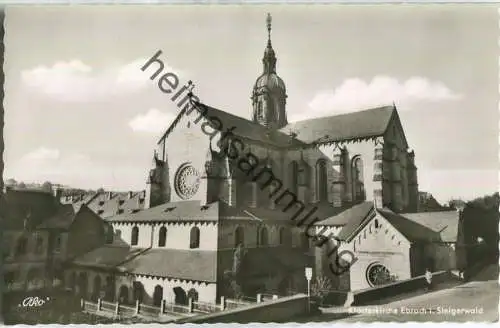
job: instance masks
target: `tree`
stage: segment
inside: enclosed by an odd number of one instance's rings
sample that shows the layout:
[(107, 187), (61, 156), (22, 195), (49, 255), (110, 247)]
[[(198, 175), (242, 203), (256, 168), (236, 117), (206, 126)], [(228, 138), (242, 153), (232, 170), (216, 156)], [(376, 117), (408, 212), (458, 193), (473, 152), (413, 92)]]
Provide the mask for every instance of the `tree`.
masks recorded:
[(243, 260), (246, 254), (246, 251), (240, 243), (236, 248), (233, 254), (233, 260), (232, 269), (225, 272), (224, 273), (226, 281), (228, 292), (231, 296), (237, 299), (242, 298), (243, 294), (241, 286), (242, 280), (242, 266)]
[(323, 303), (325, 298), (328, 294), (332, 288), (332, 285), (330, 279), (323, 275), (318, 275), (320, 276), (316, 276), (311, 286), (311, 295), (315, 298), (317, 298), (321, 306)]
[(19, 184), (18, 182), (17, 188), (20, 189), (26, 189), (26, 184), (24, 182), (20, 182)]
[(51, 192), (53, 191), (53, 187), (51, 182), (47, 181), (43, 183), (41, 187), (42, 190), (47, 192)]

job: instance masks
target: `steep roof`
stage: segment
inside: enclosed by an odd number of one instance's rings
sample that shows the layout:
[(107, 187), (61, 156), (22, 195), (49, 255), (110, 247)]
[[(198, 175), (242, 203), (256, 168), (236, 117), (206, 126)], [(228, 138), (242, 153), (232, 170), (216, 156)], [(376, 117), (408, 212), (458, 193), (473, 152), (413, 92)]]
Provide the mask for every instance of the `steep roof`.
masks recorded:
[(104, 219), (109, 222), (165, 222), (214, 221), (218, 221), (219, 217), (219, 202), (214, 202), (203, 207), (198, 200), (190, 200), (188, 201), (183, 201), (166, 203), (134, 213), (126, 213)]
[(437, 212), (425, 212), (419, 213), (401, 214), (406, 218), (412, 221), (428, 228), (439, 234), (443, 242), (456, 242), (458, 237), (459, 215), (457, 211), (439, 211)]
[(57, 213), (46, 220), (36, 227), (38, 229), (68, 229), (73, 221), (76, 214), (74, 208), (71, 204), (65, 204), (61, 205)]
[(160, 277), (179, 278), (198, 281), (212, 282), (216, 282), (217, 278), (217, 251), (187, 250), (164, 249), (150, 249), (131, 260), (119, 266), (119, 270), (135, 274), (141, 274)]
[(132, 259), (145, 251), (145, 248), (132, 248), (128, 246), (104, 245), (82, 255), (75, 258), (72, 262), (72, 264), (83, 266), (98, 267), (102, 268), (113, 269), (120, 264), (127, 261)]
[(295, 122), (289, 124), (279, 131), (286, 133), (292, 132), (297, 134), (296, 138), (306, 144), (353, 140), (360, 138), (367, 138), (376, 137), (384, 135), (390, 121), (396, 108), (392, 105), (355, 112), (332, 116), (323, 117)]
[(382, 215), (393, 226), (401, 233), (411, 242), (418, 242), (422, 241), (427, 242), (437, 242), (441, 241), (440, 233), (433, 230), (421, 224), (407, 218), (399, 214), (397, 214), (388, 209), (377, 209), (380, 215)]
[[(277, 130), (271, 130), (259, 124), (249, 120), (212, 107), (201, 103), (197, 103), (201, 112), (193, 111), (188, 115), (195, 117), (202, 114), (206, 117), (215, 118), (215, 120), (219, 120), (222, 125), (219, 128), (223, 131), (234, 127), (233, 134), (239, 136), (252, 140), (279, 147), (284, 147), (301, 145), (301, 142), (292, 138), (285, 132)], [(160, 142), (166, 138), (173, 129), (180, 116), (185, 115), (185, 111), (181, 111), (181, 112), (176, 119), (163, 135), (160, 139)]]
[(341, 240), (349, 240), (355, 235), (353, 235), (356, 230), (366, 222), (370, 220), (373, 216), (374, 212), (373, 213), (374, 207), (373, 202), (364, 202), (354, 206), (339, 214), (338, 218), (336, 218), (336, 223), (345, 222), (345, 224), (337, 237)]
[[(354, 225), (353, 220), (358, 221), (358, 225), (364, 217), (366, 217), (373, 208), (373, 202), (368, 201), (346, 208), (340, 208), (339, 211), (341, 212), (316, 223), (314, 225), (323, 226), (337, 226)], [(351, 230), (352, 228), (347, 229)]]

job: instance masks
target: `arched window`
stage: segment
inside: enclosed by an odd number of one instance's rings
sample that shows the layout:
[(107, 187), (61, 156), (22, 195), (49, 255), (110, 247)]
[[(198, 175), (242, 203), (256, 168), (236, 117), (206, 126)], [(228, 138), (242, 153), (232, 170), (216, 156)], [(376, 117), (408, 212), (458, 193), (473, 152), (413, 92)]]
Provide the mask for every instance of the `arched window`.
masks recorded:
[(363, 169), (363, 162), (360, 155), (357, 155), (353, 157), (351, 164), (352, 184), (352, 196), (354, 202), (360, 202), (365, 200), (364, 184)]
[(163, 299), (163, 287), (159, 285), (156, 285), (154, 289), (153, 298), (153, 305), (158, 307), (161, 306), (161, 303)]
[(290, 231), (285, 228), (286, 227), (281, 227), (279, 231), (280, 245), (289, 246), (291, 246), (292, 243)]
[(140, 282), (134, 281), (133, 284), (133, 297), (135, 301), (139, 300), (139, 303), (142, 303), (144, 296), (144, 287), (142, 283)]
[(298, 176), (299, 174), (298, 169), (298, 165), (296, 161), (292, 161), (289, 165), (289, 175), (290, 179), (289, 180), (290, 182), (289, 189), (293, 194), (297, 195), (298, 189)]
[(164, 247), (166, 245), (166, 241), (167, 231), (166, 227), (162, 226), (159, 231), (159, 235), (158, 246), (160, 247)]
[(38, 254), (42, 254), (43, 252), (43, 238), (39, 235), (35, 235), (35, 253)]
[(374, 222), (375, 228), (379, 228), (379, 223), (377, 219), (375, 219)]
[(262, 246), (267, 246), (268, 244), (268, 233), (267, 228), (263, 227), (262, 227), (260, 231), (259, 238), (260, 236), (259, 245)]
[(244, 231), (242, 227), (237, 227), (235, 231), (235, 234), (234, 247), (236, 247), (241, 244), (243, 247), (244, 243)]
[(198, 227), (193, 227), (190, 232), (190, 249), (199, 248), (200, 242), (200, 231)]
[(317, 197), (318, 201), (327, 201), (328, 199), (328, 195), (327, 176), (326, 161), (323, 159), (321, 159), (317, 161), (316, 166), (316, 187)]
[(131, 245), (136, 245), (138, 244), (139, 230), (137, 226), (135, 226), (132, 228), (131, 237)]
[(16, 246), (16, 254), (17, 256), (24, 255), (26, 254), (27, 244), (27, 238), (23, 236), (19, 238), (19, 239)]
[(263, 119), (263, 106), (262, 101), (259, 100), (257, 106), (258, 106), (257, 113), (257, 118), (259, 119)]
[(113, 243), (113, 239), (114, 235), (113, 229), (111, 225), (108, 225), (106, 229), (106, 242), (107, 244), (111, 244)]
[(193, 288), (192, 288), (188, 291), (187, 295), (188, 299), (191, 298), (193, 302), (194, 301), (198, 301), (198, 292)]
[(300, 233), (301, 237), (301, 245), (304, 250), (308, 250), (310, 246), (310, 243), (308, 235), (304, 232), (302, 232)]

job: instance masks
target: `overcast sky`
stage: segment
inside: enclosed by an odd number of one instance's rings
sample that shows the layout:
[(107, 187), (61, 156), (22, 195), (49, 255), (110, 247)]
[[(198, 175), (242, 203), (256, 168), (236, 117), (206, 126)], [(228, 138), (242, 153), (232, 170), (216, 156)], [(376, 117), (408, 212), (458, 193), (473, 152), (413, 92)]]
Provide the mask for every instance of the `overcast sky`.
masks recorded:
[(203, 102), (249, 119), (251, 111), (250, 97), (253, 84), (262, 70), (261, 61), (267, 38), (265, 23), (266, 13), (271, 11), (273, 18), (272, 42), (278, 58), (277, 71), (286, 83), (288, 96), (287, 111), (290, 119), (323, 116), (392, 102), (396, 103), (409, 144), (416, 152), (420, 190), (432, 192), (439, 201), (446, 201), (452, 197), (468, 199), (496, 191), (498, 184), (498, 44), (498, 15), (495, 7), (413, 6), (219, 6), (103, 7), (20, 7), (7, 9), (5, 70), (6, 74), (5, 178), (14, 178), (19, 181), (51, 181), (76, 187), (133, 190), (144, 189), (156, 140), (168, 126), (177, 108), (139, 68), (158, 50), (163, 50), (162, 60), (185, 82), (190, 79), (196, 83), (195, 92)]

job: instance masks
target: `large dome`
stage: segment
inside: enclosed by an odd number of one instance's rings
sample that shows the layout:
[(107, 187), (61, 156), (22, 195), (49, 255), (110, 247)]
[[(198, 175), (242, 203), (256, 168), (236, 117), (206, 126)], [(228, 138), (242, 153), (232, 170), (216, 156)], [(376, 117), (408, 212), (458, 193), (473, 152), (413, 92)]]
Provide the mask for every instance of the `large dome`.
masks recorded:
[(272, 72), (273, 73), (265, 73), (260, 76), (256, 81), (254, 86), (254, 90), (257, 91), (261, 89), (262, 88), (266, 88), (270, 91), (273, 91), (280, 90), (284, 93), (286, 93), (286, 89), (285, 84), (283, 81), (276, 73)]

